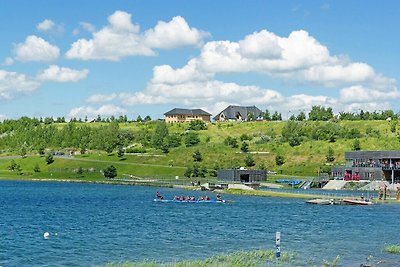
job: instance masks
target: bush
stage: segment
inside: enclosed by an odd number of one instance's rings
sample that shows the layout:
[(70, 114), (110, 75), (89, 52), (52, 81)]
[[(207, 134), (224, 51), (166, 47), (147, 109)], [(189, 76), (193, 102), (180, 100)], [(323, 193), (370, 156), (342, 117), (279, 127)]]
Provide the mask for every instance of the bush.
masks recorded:
[(200, 120), (194, 120), (189, 123), (188, 130), (192, 130), (196, 131), (201, 130), (207, 130), (207, 126), (205, 122)]
[(104, 177), (111, 179), (116, 177), (117, 175), (117, 169), (112, 165), (109, 166), (103, 170)]

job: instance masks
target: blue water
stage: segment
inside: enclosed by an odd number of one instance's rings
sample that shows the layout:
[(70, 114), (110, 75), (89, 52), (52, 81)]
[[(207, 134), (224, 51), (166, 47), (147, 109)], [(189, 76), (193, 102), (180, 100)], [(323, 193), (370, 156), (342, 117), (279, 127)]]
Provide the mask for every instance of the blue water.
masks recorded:
[[(235, 200), (234, 204), (153, 203), (154, 192), (160, 190), (167, 199), (177, 195), (191, 194), (198, 196), (205, 193), (162, 188), (84, 184), (0, 181), (0, 266), (85, 266), (104, 265), (110, 262), (141, 261), (147, 259), (162, 261), (174, 261), (184, 259), (197, 259), (238, 250), (265, 249), (273, 249), (275, 244), (275, 231), (281, 231), (281, 250), (296, 252), (298, 261), (306, 266), (313, 258), (318, 267), (323, 259), (332, 260), (339, 254), (341, 266), (359, 266), (371, 254), (375, 260), (385, 259), (385, 263), (378, 266), (400, 266), (400, 256), (387, 254), (381, 250), (388, 244), (399, 244), (400, 205), (345, 206), (339, 205), (323, 206), (306, 204), (304, 200), (239, 196), (225, 195), (226, 199)], [(50, 238), (46, 240), (42, 236), (45, 231), (50, 232)]]

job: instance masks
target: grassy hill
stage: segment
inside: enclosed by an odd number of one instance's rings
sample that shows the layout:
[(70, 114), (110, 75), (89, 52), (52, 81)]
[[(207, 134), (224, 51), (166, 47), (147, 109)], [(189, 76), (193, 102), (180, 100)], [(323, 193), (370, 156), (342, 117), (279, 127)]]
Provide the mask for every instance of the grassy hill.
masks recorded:
[[(329, 147), (333, 148), (335, 160), (331, 164), (344, 164), (344, 152), (352, 150), (354, 139), (337, 138), (335, 142), (330, 142), (326, 140), (315, 140), (308, 138), (303, 138), (301, 144), (293, 147), (287, 142), (282, 140), (282, 130), (287, 122), (251, 122), (239, 123), (228, 122), (224, 123), (210, 123), (206, 130), (197, 131), (201, 141), (197, 146), (187, 147), (183, 144), (176, 148), (171, 148), (167, 154), (153, 148), (147, 148), (147, 153), (141, 154), (124, 155), (122, 159), (117, 157), (116, 152), (109, 154), (102, 151), (91, 151), (87, 154), (70, 157), (56, 157), (54, 163), (47, 165), (44, 159), (33, 152), (24, 158), (17, 156), (13, 158), (6, 157), (0, 158), (0, 177), (17, 179), (44, 178), (82, 179), (97, 180), (104, 179), (99, 171), (112, 164), (117, 168), (119, 177), (128, 176), (163, 179), (173, 179), (177, 176), (182, 177), (187, 167), (193, 166), (193, 153), (198, 150), (202, 155), (203, 160), (197, 164), (208, 169), (219, 168), (231, 168), (245, 165), (244, 161), (248, 154), (252, 156), (256, 165), (252, 168), (258, 168), (263, 165), (268, 169), (292, 176), (316, 176), (321, 169), (327, 167), (326, 156)], [(340, 121), (336, 123), (343, 128), (358, 129), (361, 134), (360, 138), (361, 150), (400, 150), (400, 144), (397, 131), (392, 132), (392, 125), (398, 122), (380, 121)], [(120, 123), (120, 128), (135, 132), (147, 131), (154, 132), (154, 124), (150, 123)], [(188, 124), (184, 123), (168, 125), (169, 133), (185, 134)], [(238, 138), (238, 148), (233, 148), (224, 144), (226, 137)], [(241, 137), (245, 137), (249, 145), (249, 153), (241, 153)], [(275, 164), (275, 158), (277, 154), (285, 156), (285, 162), (281, 168)], [(21, 166), (21, 171), (9, 171), (11, 159)], [(308, 122), (308, 124), (318, 128), (319, 122)], [(39, 166), (40, 172), (33, 172), (35, 165)], [(93, 128), (103, 124), (92, 124)], [(62, 123), (55, 126), (62, 129)], [(52, 151), (59, 151), (56, 147)]]

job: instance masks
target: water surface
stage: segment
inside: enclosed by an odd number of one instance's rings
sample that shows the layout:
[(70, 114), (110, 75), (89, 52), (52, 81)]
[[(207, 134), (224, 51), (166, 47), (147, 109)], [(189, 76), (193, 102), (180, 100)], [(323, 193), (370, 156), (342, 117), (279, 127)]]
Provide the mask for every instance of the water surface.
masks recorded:
[[(140, 261), (147, 259), (159, 261), (174, 261), (184, 259), (199, 259), (215, 255), (239, 250), (264, 249), (273, 249), (275, 244), (275, 232), (280, 230), (282, 237), (281, 250), (296, 252), (298, 260), (306, 265), (313, 258), (318, 264), (324, 259), (331, 260), (340, 254), (342, 266), (359, 266), (370, 254), (376, 259), (385, 259), (387, 264), (379, 266), (395, 266), (400, 260), (400, 256), (387, 254), (381, 251), (386, 244), (400, 244), (399, 229), (400, 215), (400, 205), (346, 206), (323, 206), (306, 204), (304, 200), (275, 198), (224, 195), (226, 199), (235, 200), (234, 204), (153, 203), (154, 192), (160, 190), (167, 199), (177, 195), (191, 194), (198, 196), (205, 193), (162, 188), (87, 184), (0, 181), (0, 266), (90, 266), (103, 265), (110, 262)], [(50, 237), (47, 241), (43, 237), (44, 232), (50, 232)], [(215, 196), (208, 192), (211, 197)]]

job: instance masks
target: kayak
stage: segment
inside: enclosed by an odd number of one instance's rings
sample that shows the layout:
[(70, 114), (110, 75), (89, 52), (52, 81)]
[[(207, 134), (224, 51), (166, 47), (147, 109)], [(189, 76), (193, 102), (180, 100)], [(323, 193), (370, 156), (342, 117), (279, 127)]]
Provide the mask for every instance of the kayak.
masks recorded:
[(225, 200), (175, 200), (157, 199), (152, 200), (155, 202), (164, 202), (181, 203), (227, 203), (227, 201)]
[(354, 205), (372, 205), (373, 203), (373, 202), (365, 200), (351, 199), (343, 199), (343, 201), (345, 204)]

